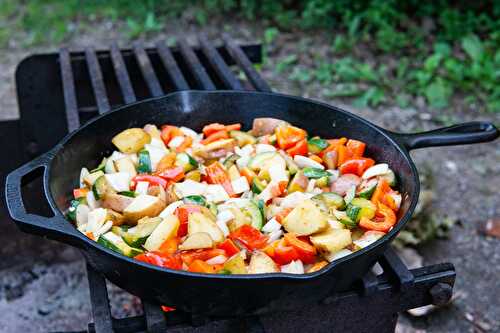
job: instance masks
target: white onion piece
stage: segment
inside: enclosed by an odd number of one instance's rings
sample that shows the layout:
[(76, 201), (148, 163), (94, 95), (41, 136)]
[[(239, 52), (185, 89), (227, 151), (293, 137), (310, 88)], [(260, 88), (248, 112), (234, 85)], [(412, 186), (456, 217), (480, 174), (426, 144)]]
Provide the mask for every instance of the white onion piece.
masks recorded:
[(281, 272), (285, 273), (296, 274), (304, 274), (304, 266), (301, 260), (294, 260), (296, 261), (291, 261), (289, 264), (281, 266)]
[(267, 222), (262, 228), (261, 230), (266, 233), (271, 233), (277, 231), (279, 231), (281, 228), (281, 224), (274, 218), (273, 218)]
[(324, 166), (321, 164), (309, 158), (299, 155), (295, 155), (294, 160), (297, 165), (301, 168), (309, 167), (318, 168), (324, 170)]
[(223, 255), (219, 255), (217, 256), (216, 256), (207, 260), (206, 261), (207, 264), (212, 265), (216, 265), (223, 264), (227, 261), (227, 257)]
[(372, 177), (386, 174), (389, 170), (389, 167), (387, 163), (380, 163), (382, 164), (377, 164), (367, 169), (363, 174), (361, 178), (364, 179), (368, 179)]

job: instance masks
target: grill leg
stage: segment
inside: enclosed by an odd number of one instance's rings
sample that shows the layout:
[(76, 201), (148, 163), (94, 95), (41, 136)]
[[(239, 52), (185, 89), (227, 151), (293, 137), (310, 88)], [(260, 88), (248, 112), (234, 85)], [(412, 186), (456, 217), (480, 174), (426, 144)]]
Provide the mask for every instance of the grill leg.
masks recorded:
[(111, 315), (107, 290), (106, 286), (105, 279), (100, 275), (87, 263), (87, 273), (89, 284), (92, 309), (92, 313), (94, 321), (94, 325), (89, 325), (89, 330), (93, 328), (96, 333), (109, 333), (113, 332)]

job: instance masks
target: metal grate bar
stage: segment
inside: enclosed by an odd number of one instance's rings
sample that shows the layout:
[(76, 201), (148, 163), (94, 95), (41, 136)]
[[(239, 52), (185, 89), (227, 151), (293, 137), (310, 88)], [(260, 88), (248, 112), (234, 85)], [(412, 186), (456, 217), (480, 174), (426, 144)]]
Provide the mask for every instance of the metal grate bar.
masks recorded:
[(80, 122), (78, 113), (78, 109), (76, 97), (76, 93), (74, 80), (73, 73), (71, 66), (71, 61), (69, 52), (66, 48), (60, 49), (59, 56), (61, 76), (64, 98), (66, 113), (68, 133), (75, 130), (80, 127)]
[(362, 278), (361, 280), (363, 288), (363, 294), (367, 296), (374, 294), (378, 289), (378, 280), (376, 276), (370, 271), (368, 271)]
[(406, 290), (413, 286), (415, 278), (411, 271), (407, 267), (401, 260), (395, 252), (390, 246), (385, 252), (383, 256), (379, 261), (385, 272), (387, 272), (396, 277), (399, 283), (402, 290)]
[(257, 90), (267, 92), (271, 92), (271, 88), (263, 79), (258, 73), (253, 66), (251, 62), (241, 48), (227, 33), (222, 34), (222, 38), (230, 55), (231, 55), (239, 66), (241, 66), (247, 77)]
[(203, 67), (193, 50), (188, 44), (186, 40), (180, 39), (178, 42), (181, 54), (182, 54), (186, 63), (192, 72), (194, 77), (199, 85), (206, 90), (215, 90), (216, 88), (214, 84), (205, 70), (204, 65)]
[(158, 97), (164, 95), (163, 89), (162, 88), (155, 73), (150, 60), (144, 48), (140, 44), (136, 44), (133, 49), (140, 68), (143, 75), (150, 91), (153, 97)]
[(103, 78), (100, 66), (95, 51), (91, 48), (85, 48), (85, 56), (87, 63), (93, 89), (99, 113), (102, 114), (110, 110), (110, 105), (107, 96)]
[(188, 90), (189, 86), (182, 73), (169, 48), (163, 43), (160, 42), (156, 44), (158, 53), (162, 62), (171, 78), (173, 84), (177, 90)]
[(237, 79), (225, 62), (217, 50), (213, 45), (208, 39), (205, 33), (201, 33), (199, 37), (200, 46), (207, 59), (226, 86), (234, 90), (243, 90), (243, 87), (239, 80)]
[(143, 305), (144, 313), (146, 318), (147, 332), (152, 333), (161, 333), (165, 332), (166, 326), (166, 321), (165, 316), (161, 308), (158, 304), (154, 304), (144, 301), (143, 300)]
[(117, 44), (113, 43), (111, 47), (110, 52), (112, 62), (116, 75), (125, 103), (131, 103), (136, 101), (137, 99), (132, 86), (123, 57), (119, 48)]
[(92, 307), (92, 313), (94, 321), (94, 329), (96, 333), (109, 333), (113, 331), (110, 308), (106, 284), (104, 278), (100, 275), (87, 263), (87, 273), (90, 290), (90, 294)]

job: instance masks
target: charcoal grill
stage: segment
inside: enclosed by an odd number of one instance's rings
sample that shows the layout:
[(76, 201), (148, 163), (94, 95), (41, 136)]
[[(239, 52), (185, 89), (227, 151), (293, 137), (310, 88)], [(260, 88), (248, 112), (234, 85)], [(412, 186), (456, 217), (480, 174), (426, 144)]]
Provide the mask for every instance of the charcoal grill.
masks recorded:
[[(221, 89), (271, 91), (269, 86), (256, 71), (253, 64), (261, 62), (261, 46), (257, 44), (239, 45), (226, 34), (222, 36), (222, 45), (217, 47), (203, 34), (198, 37), (199, 46), (193, 47), (181, 38), (173, 48), (162, 42), (149, 49), (139, 42), (129, 49), (120, 49), (116, 43), (105, 50), (86, 49), (82, 51), (71, 51), (65, 48), (56, 53), (30, 56), (22, 61), (16, 72), (16, 80), (21, 120), (0, 123), (2, 139), (9, 138), (12, 160), (1, 169), (2, 175), (24, 162), (48, 150), (66, 134), (74, 130), (97, 114), (101, 114), (121, 105), (152, 97), (156, 97), (175, 91), (191, 89), (212, 90)], [(143, 301), (144, 315), (120, 319), (112, 318), (105, 280), (87, 264), (87, 271), (94, 322), (88, 324), (88, 332), (165, 332), (173, 328), (213, 327), (222, 323), (232, 322), (232, 330), (252, 332), (265, 332), (269, 321), (278, 321), (282, 323), (281, 328), (294, 329), (298, 320), (308, 325), (311, 331), (322, 331), (393, 332), (400, 312), (429, 304), (444, 305), (450, 300), (455, 279), (453, 264), (445, 263), (409, 270), (393, 250), (389, 249), (379, 261), (384, 273), (377, 275), (370, 272), (354, 285), (350, 291), (329, 296), (315, 307), (277, 314), (275, 319), (269, 317), (209, 318), (176, 311), (164, 313), (158, 304), (153, 304)], [(30, 209), (41, 211), (45, 209), (36, 205)], [(41, 194), (32, 189), (33, 199)]]

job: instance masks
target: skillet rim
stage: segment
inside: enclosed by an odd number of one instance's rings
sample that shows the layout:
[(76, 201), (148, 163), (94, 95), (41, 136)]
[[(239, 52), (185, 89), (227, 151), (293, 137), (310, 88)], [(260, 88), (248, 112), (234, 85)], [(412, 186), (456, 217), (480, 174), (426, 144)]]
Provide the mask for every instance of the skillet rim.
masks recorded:
[(46, 154), (51, 154), (50, 158), (43, 176), (43, 182), (45, 189), (45, 196), (51, 207), (55, 211), (67, 222), (66, 218), (55, 202), (50, 186), (50, 177), (54, 159), (64, 146), (69, 141), (87, 127), (114, 113), (123, 111), (140, 104), (145, 104), (160, 100), (173, 98), (185, 95), (254, 95), (279, 97), (299, 102), (312, 103), (324, 109), (334, 110), (352, 118), (375, 130), (395, 146), (399, 153), (403, 154), (409, 165), (412, 172), (413, 180), (416, 186), (416, 192), (412, 195), (410, 204), (407, 211), (390, 231), (382, 237), (368, 246), (341, 258), (329, 263), (321, 269), (313, 273), (295, 274), (278, 272), (274, 273), (252, 274), (220, 274), (198, 273), (180, 270), (175, 270), (154, 265), (136, 260), (111, 250), (86, 237), (72, 225), (72, 236), (77, 238), (87, 246), (91, 246), (95, 249), (113, 256), (117, 259), (126, 261), (131, 264), (138, 265), (143, 268), (155, 270), (160, 273), (174, 274), (191, 278), (204, 278), (245, 280), (250, 279), (267, 280), (280, 279), (303, 280), (312, 280), (331, 271), (337, 266), (370, 252), (376, 248), (391, 241), (409, 221), (413, 213), (419, 198), (420, 186), (418, 171), (408, 151), (398, 139), (398, 133), (390, 131), (380, 127), (361, 117), (341, 108), (319, 101), (303, 97), (271, 92), (223, 90), (208, 91), (204, 90), (184, 90), (170, 93), (162, 96), (150, 98), (124, 105), (94, 117), (76, 130), (68, 134)]

